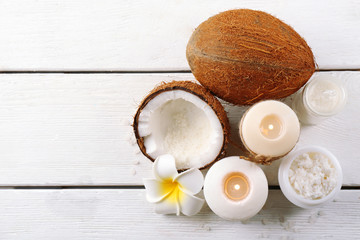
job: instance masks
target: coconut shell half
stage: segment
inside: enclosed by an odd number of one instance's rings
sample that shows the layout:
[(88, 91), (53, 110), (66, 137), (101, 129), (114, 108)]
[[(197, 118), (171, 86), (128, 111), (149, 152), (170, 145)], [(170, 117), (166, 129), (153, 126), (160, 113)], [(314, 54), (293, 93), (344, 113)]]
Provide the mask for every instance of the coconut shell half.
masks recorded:
[[(184, 156), (188, 156), (186, 161), (176, 163), (177, 169), (181, 171), (190, 168), (197, 168), (202, 169), (208, 167), (217, 160), (224, 156), (230, 130), (229, 122), (225, 110), (221, 104), (207, 89), (200, 85), (190, 81), (174, 81), (167, 83), (163, 83), (151, 91), (144, 99), (141, 103), (134, 117), (133, 127), (138, 146), (143, 154), (153, 162), (161, 154), (171, 154), (175, 156), (176, 161)], [(174, 144), (179, 144), (180, 147), (173, 148), (172, 146), (166, 147), (167, 142)], [(170, 119), (178, 117), (178, 119), (172, 120)], [(207, 136), (207, 130), (209, 130), (209, 136)], [(190, 155), (194, 152), (194, 158)], [(192, 149), (189, 154), (188, 148)], [(209, 145), (215, 143), (214, 147)], [(173, 136), (168, 140), (169, 135)]]
[(187, 45), (186, 56), (192, 72), (199, 82), (217, 96), (231, 103), (239, 105), (249, 105), (265, 99), (278, 99), (286, 97), (294, 93), (304, 85), (315, 71), (315, 63), (313, 53), (303, 38), (291, 27), (280, 20), (265, 12), (246, 9), (239, 9), (223, 12), (210, 18), (199, 25), (193, 33)]

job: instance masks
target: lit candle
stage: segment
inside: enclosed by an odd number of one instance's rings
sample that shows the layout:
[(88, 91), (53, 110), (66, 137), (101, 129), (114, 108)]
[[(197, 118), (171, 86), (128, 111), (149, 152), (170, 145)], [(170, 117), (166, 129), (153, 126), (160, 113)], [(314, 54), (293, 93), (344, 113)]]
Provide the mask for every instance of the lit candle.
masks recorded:
[(249, 184), (246, 176), (239, 172), (235, 173), (231, 173), (228, 177), (226, 177), (224, 185), (224, 191), (227, 197), (232, 200), (235, 201), (239, 201), (243, 199), (248, 195), (249, 191)]
[(214, 213), (225, 219), (232, 220), (245, 220), (257, 214), (262, 208), (266, 201), (268, 193), (268, 187), (267, 180), (264, 173), (261, 168), (254, 163), (240, 158), (241, 157), (227, 157), (217, 162), (209, 169), (204, 182), (204, 196), (207, 203)]
[(274, 139), (278, 138), (281, 134), (282, 130), (282, 125), (283, 125), (279, 118), (275, 115), (269, 115), (265, 117), (264, 117), (261, 122), (260, 125), (260, 130), (263, 136), (269, 139)]
[(277, 159), (285, 155), (292, 150), (298, 140), (300, 132), (300, 126), (299, 121), (294, 111), (284, 103), (273, 100), (269, 100), (260, 102), (252, 106), (243, 116), (240, 123), (239, 130), (241, 139), (245, 147), (250, 153), (256, 161), (263, 163), (267, 163)]
[(304, 87), (302, 91), (298, 92), (295, 97), (292, 107), (297, 114), (301, 122), (305, 124), (315, 124), (319, 123), (325, 119), (338, 113), (345, 105), (347, 96), (345, 88), (342, 82), (338, 79), (328, 74), (314, 76), (310, 82)]

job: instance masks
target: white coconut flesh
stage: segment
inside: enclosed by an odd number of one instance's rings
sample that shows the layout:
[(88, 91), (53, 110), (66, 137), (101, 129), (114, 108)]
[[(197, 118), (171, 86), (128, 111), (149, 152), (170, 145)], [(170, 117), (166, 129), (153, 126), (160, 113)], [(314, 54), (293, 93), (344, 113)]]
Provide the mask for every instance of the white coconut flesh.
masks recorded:
[(150, 101), (147, 104), (142, 110), (139, 116), (138, 127), (139, 136), (144, 138), (144, 144), (147, 154), (154, 159), (159, 156), (165, 154), (170, 154), (175, 157), (177, 169), (198, 168), (204, 167), (216, 159), (222, 149), (224, 137), (222, 126), (215, 112), (207, 103), (197, 96), (188, 92), (181, 90), (164, 91), (159, 94)]

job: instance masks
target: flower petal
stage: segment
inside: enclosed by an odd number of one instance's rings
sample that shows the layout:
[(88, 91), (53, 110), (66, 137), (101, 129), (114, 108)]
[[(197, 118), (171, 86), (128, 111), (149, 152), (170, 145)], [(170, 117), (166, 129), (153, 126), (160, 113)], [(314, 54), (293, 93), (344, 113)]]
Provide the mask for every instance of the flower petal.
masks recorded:
[(148, 201), (153, 203), (161, 201), (164, 198), (173, 190), (169, 188), (166, 188), (165, 183), (156, 179), (145, 179), (144, 177), (143, 181), (146, 191), (146, 197)]
[(204, 179), (203, 175), (199, 169), (193, 168), (192, 168), (178, 175), (178, 176), (173, 180), (178, 182), (181, 186), (182, 190), (192, 194), (196, 194), (201, 191), (202, 187), (203, 187)]
[(199, 199), (201, 198), (196, 197), (185, 192), (182, 195), (182, 197), (180, 203), (180, 209), (183, 214), (187, 216), (191, 216), (197, 214), (201, 209), (205, 201), (204, 199)]
[(153, 165), (153, 173), (155, 177), (159, 180), (171, 180), (175, 178), (178, 174), (175, 163), (175, 160), (173, 156), (169, 154), (165, 154), (158, 157), (155, 161)]
[(178, 202), (176, 201), (170, 201), (166, 198), (161, 201), (156, 203), (155, 204), (155, 212), (159, 214), (175, 214), (180, 215), (180, 207)]

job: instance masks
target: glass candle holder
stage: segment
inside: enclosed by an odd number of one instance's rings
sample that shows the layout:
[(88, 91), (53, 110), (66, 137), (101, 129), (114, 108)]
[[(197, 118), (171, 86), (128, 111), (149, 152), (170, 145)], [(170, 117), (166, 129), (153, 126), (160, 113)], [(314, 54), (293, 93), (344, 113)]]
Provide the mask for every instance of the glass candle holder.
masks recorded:
[(318, 75), (312, 78), (305, 86), (305, 87), (296, 94), (292, 106), (293, 110), (295, 111), (300, 121), (304, 124), (317, 124), (330, 117), (340, 112), (345, 105), (347, 99), (347, 95), (345, 87), (342, 81), (330, 75), (324, 75)]

